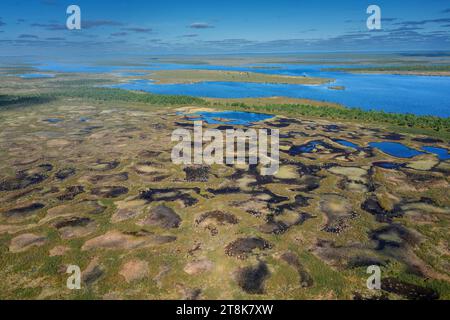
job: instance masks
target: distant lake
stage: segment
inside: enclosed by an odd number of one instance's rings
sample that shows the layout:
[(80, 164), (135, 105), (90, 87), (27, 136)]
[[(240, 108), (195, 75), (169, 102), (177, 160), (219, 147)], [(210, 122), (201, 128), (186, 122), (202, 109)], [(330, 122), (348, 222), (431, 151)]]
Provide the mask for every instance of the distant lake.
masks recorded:
[(28, 74), (23, 74), (19, 76), (22, 78), (27, 79), (31, 79), (48, 78), (52, 78), (56, 76), (53, 74), (46, 74), (34, 73), (30, 73)]
[[(155, 63), (144, 67), (94, 66), (59, 64), (43, 64), (35, 66), (39, 71), (114, 73), (126, 70), (133, 71), (171, 70), (184, 69), (246, 71), (282, 75), (310, 76), (336, 79), (334, 83), (314, 86), (309, 85), (270, 84), (256, 83), (226, 82), (204, 82), (189, 84), (157, 84), (147, 80), (137, 80), (110, 86), (131, 90), (140, 90), (159, 94), (186, 95), (201, 97), (226, 98), (241, 98), (283, 96), (295, 98), (304, 98), (337, 103), (350, 107), (359, 107), (366, 110), (382, 110), (387, 112), (408, 113), (446, 117), (450, 117), (450, 77), (372, 74), (353, 74), (342, 72), (329, 72), (321, 70), (327, 68), (342, 67), (342, 65), (300, 65), (278, 64), (262, 64), (233, 67), (223, 66), (176, 64), (165, 64)], [(345, 90), (331, 90), (329, 86), (344, 86)]]

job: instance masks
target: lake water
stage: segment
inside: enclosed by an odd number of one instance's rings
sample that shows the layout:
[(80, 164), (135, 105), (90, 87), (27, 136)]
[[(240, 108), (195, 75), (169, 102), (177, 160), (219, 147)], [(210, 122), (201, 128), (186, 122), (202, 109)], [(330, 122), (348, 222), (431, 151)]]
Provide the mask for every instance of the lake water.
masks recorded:
[(450, 155), (449, 150), (442, 148), (430, 146), (425, 146), (421, 149), (429, 153), (431, 153), (437, 155), (440, 160), (450, 160)]
[(48, 78), (52, 78), (56, 76), (53, 74), (46, 74), (34, 73), (30, 73), (28, 74), (24, 74), (20, 75), (21, 78), (28, 79)]
[[(42, 63), (35, 66), (40, 72), (71, 72), (110, 73), (127, 72), (138, 75), (141, 71), (192, 69), (243, 71), (282, 75), (309, 76), (336, 79), (332, 84), (316, 85), (298, 85), (230, 82), (205, 82), (189, 84), (159, 84), (146, 80), (137, 80), (110, 86), (131, 90), (140, 90), (158, 94), (187, 95), (202, 97), (225, 98), (241, 98), (283, 96), (297, 98), (302, 98), (339, 103), (348, 107), (359, 107), (366, 110), (382, 110), (387, 112), (408, 113), (446, 117), (450, 117), (450, 77), (439, 77), (399, 75), (352, 74), (343, 72), (330, 72), (323, 69), (329, 68), (342, 67), (342, 65), (315, 65), (265, 64), (240, 66), (236, 67), (207, 65), (171, 64), (152, 63), (147, 66), (97, 66), (66, 64)], [(344, 86), (345, 90), (331, 90), (329, 86)]]
[(346, 140), (338, 139), (334, 140), (333, 141), (341, 145), (355, 149), (357, 149), (357, 151), (360, 147), (358, 145)]
[(257, 122), (266, 120), (270, 119), (274, 117), (273, 115), (264, 114), (260, 113), (242, 112), (236, 111), (225, 111), (221, 112), (198, 112), (191, 115), (196, 116), (190, 120), (197, 121), (204, 121), (210, 124), (221, 124), (240, 125), (249, 126)]
[(378, 149), (387, 154), (398, 158), (411, 158), (421, 154), (423, 154), (423, 152), (411, 148), (403, 144), (394, 142), (372, 142), (368, 145), (374, 148)]

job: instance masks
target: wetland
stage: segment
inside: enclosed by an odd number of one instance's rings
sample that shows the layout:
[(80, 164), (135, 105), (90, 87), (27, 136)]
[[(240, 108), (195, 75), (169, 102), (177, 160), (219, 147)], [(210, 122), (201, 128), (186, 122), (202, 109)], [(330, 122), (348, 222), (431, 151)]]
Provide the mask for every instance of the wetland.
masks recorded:
[[(449, 132), (446, 82), (440, 82), (435, 95), (429, 95), (431, 106), (445, 102), (433, 116), (396, 114), (352, 108), (322, 101), (312, 101), (313, 97), (301, 94), (304, 87), (345, 95), (356, 93), (349, 80), (345, 90), (328, 90), (329, 85), (277, 84), (293, 86), (301, 99), (273, 97), (273, 92), (243, 100), (221, 86), (222, 97), (207, 100), (209, 90), (186, 96), (182, 90), (170, 95), (105, 88), (118, 82), (128, 85), (156, 67), (113, 67), (97, 66), (72, 69), (42, 65), (25, 72), (30, 73), (53, 72), (55, 77), (0, 76), (0, 297), (4, 299), (370, 299), (450, 299), (450, 193)], [(274, 176), (261, 176), (261, 165), (180, 165), (171, 162), (171, 133), (178, 128), (193, 130), (193, 121), (202, 120), (205, 129), (278, 129), (280, 133), (280, 169)], [(232, 64), (223, 72), (263, 72), (265, 77), (284, 74), (290, 77), (317, 76), (315, 67), (295, 63), (265, 69), (267, 62), (258, 61), (257, 68)], [(365, 287), (367, 267), (375, 264), (382, 268), (382, 290), (375, 293)], [(65, 286), (67, 265), (79, 265), (82, 271), (82, 290), (70, 291)], [(246, 82), (240, 80), (231, 87), (247, 91), (246, 85), (272, 87), (272, 83)], [(177, 83), (163, 86), (218, 84), (203, 78), (189, 85), (184, 74)], [(169, 68), (163, 74), (176, 78), (173, 63), (162, 60), (159, 69)], [(194, 68), (221, 69), (218, 65), (204, 64)], [(5, 73), (14, 73), (11, 67), (0, 69)], [(393, 105), (380, 103), (381, 111)]]

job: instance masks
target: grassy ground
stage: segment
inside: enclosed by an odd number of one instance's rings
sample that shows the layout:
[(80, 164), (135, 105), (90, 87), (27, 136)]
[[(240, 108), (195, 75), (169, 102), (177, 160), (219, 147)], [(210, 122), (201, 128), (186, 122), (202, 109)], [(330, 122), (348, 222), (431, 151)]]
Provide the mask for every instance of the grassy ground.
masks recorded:
[(205, 98), (203, 99), (213, 104), (230, 104), (243, 103), (247, 105), (257, 106), (278, 105), (303, 105), (318, 106), (334, 108), (346, 108), (339, 104), (335, 103), (319, 101), (308, 99), (297, 98), (281, 97), (269, 97), (267, 98)]
[(450, 64), (450, 56), (447, 52), (436, 55), (434, 53), (424, 52), (413, 54), (397, 54), (387, 53), (383, 54), (357, 53), (352, 53), (344, 52), (346, 53), (298, 54), (274, 55), (269, 54), (253, 55), (219, 55), (197, 56), (189, 56), (153, 57), (151, 61), (157, 61), (165, 63), (179, 63), (197, 65), (203, 64), (209, 65), (239, 66), (253, 64), (278, 64), (309, 65), (313, 64), (318, 65), (366, 65), (370, 64), (381, 65), (405, 65), (446, 64)]
[(302, 84), (317, 85), (327, 83), (333, 81), (330, 79), (307, 77), (271, 75), (267, 74), (248, 72), (227, 71), (215, 70), (162, 70), (160, 71), (156, 71), (152, 73), (151, 78), (157, 82), (162, 84), (181, 83), (192, 83), (210, 81), (244, 82), (263, 83), (294, 84)]
[(325, 69), (328, 71), (342, 71), (354, 73), (361, 73), (384, 74), (414, 75), (431, 76), (450, 76), (450, 65), (419, 65), (415, 66), (414, 65), (410, 66), (385, 66), (365, 68), (335, 68)]
[[(23, 220), (11, 222), (2, 216), (1, 223), (8, 228), (23, 227), (23, 231), (0, 232), (0, 297), (4, 299), (95, 299), (108, 298), (137, 299), (187, 299), (189, 289), (201, 288), (201, 298), (218, 299), (351, 299), (355, 292), (371, 295), (365, 288), (366, 272), (364, 267), (349, 268), (343, 265), (334, 266), (330, 258), (319, 256), (318, 239), (330, 241), (336, 246), (330, 253), (345, 262), (359, 249), (374, 253), (368, 233), (386, 225), (376, 222), (372, 215), (361, 208), (361, 204), (371, 193), (365, 191), (364, 183), (350, 183), (354, 177), (332, 172), (330, 165), (342, 168), (352, 166), (367, 171), (362, 180), (368, 179), (383, 207), (393, 203), (403, 205), (406, 201), (426, 206), (412, 211), (394, 221), (420, 233), (423, 241), (412, 248), (402, 241), (399, 252), (379, 252), (391, 258), (391, 262), (383, 266), (383, 274), (409, 283), (432, 288), (440, 293), (441, 299), (450, 299), (450, 282), (434, 277), (423, 277), (407, 272), (404, 264), (395, 260), (416, 255), (436, 272), (448, 276), (449, 254), (448, 213), (439, 213), (450, 204), (448, 196), (448, 166), (443, 162), (430, 171), (406, 169), (402, 171), (369, 169), (374, 161), (400, 161), (378, 152), (371, 158), (367, 152), (323, 150), (304, 156), (295, 157), (282, 153), (282, 160), (303, 170), (323, 166), (318, 173), (305, 173), (320, 180), (319, 189), (303, 192), (294, 189), (304, 182), (287, 180), (261, 184), (253, 174), (246, 171), (241, 179), (231, 178), (239, 169), (213, 165), (208, 182), (187, 182), (182, 167), (172, 164), (168, 156), (171, 150), (170, 135), (179, 122), (188, 122), (177, 112), (181, 106), (262, 112), (291, 117), (301, 121), (280, 130), (284, 135), (291, 131), (308, 133), (308, 138), (295, 137), (282, 140), (284, 146), (299, 145), (314, 139), (324, 139), (332, 144), (333, 139), (355, 137), (355, 142), (363, 146), (387, 132), (403, 132), (441, 137), (449, 141), (450, 119), (370, 112), (347, 108), (334, 104), (298, 99), (279, 98), (257, 99), (203, 99), (191, 97), (158, 95), (114, 89), (88, 87), (108, 80), (91, 78), (87, 81), (75, 76), (62, 79), (27, 80), (9, 79), (0, 96), (0, 173), (9, 177), (19, 170), (41, 170), (40, 165), (50, 163), (54, 168), (46, 181), (36, 187), (1, 193), (1, 211), (34, 201), (44, 202), (47, 206)], [(233, 203), (238, 200), (252, 204), (256, 196), (244, 192), (267, 190), (291, 200), (298, 195), (310, 198), (308, 206), (297, 210), (313, 214), (313, 218), (281, 235), (262, 233), (259, 228), (266, 220), (248, 213), (242, 206)], [(98, 226), (95, 232), (86, 237), (63, 239), (53, 223), (44, 222), (49, 210), (64, 203), (73, 209), (80, 201), (98, 199), (107, 209), (99, 215), (90, 215), (81, 210), (72, 214), (92, 219)], [(81, 249), (86, 241), (112, 230), (135, 232), (142, 229), (157, 234), (177, 235), (177, 242), (154, 247), (125, 250)], [(130, 201), (129, 197), (137, 197), (140, 191), (156, 188), (169, 188), (186, 188), (199, 187), (201, 193), (189, 193), (200, 202), (195, 206), (185, 207), (177, 201), (155, 201), (144, 205), (140, 214), (129, 220), (114, 222), (111, 218), (118, 210), (119, 203)], [(321, 200), (333, 194), (340, 194), (357, 217), (348, 221), (349, 228), (338, 236), (322, 230), (327, 218), (321, 207)], [(242, 267), (255, 265), (261, 260), (266, 261), (271, 275), (265, 282), (265, 293), (256, 295), (244, 292), (235, 281), (235, 272)], [(98, 280), (79, 291), (70, 291), (65, 288), (65, 265), (76, 263), (84, 270), (97, 257), (103, 273)], [(262, 252), (257, 250), (245, 261), (227, 256), (223, 247), (239, 237), (260, 236), (274, 245), (273, 249)], [(114, 183), (129, 187), (129, 193), (117, 199), (98, 198), (89, 192), (99, 184), (86, 179), (99, 176), (106, 177), (125, 172), (129, 173), (129, 181)], [(139, 227), (138, 222), (160, 203), (175, 210), (183, 220), (179, 228), (167, 231), (155, 226)], [(208, 228), (195, 224), (199, 213), (222, 210), (238, 217), (239, 223), (235, 225), (217, 225), (218, 235), (212, 236)], [(33, 247), (24, 252), (12, 253), (8, 248), (13, 238), (25, 231), (47, 236), (45, 245)], [(303, 288), (298, 285), (299, 276), (296, 270), (280, 259), (280, 255), (288, 251), (296, 255), (314, 280), (312, 287)], [(140, 280), (128, 284), (120, 273), (125, 263), (137, 259), (148, 263), (148, 274)], [(183, 271), (184, 266), (197, 259), (207, 259), (215, 263), (213, 269), (200, 275), (192, 276)], [(85, 192), (68, 201), (56, 198), (68, 187), (82, 184)], [(159, 181), (136, 170), (140, 165), (153, 166), (168, 176)], [(239, 185), (243, 192), (215, 196), (206, 189), (221, 187), (225, 185)], [(75, 175), (63, 181), (55, 179), (55, 171), (72, 165), (77, 171)], [(98, 172), (97, 159), (121, 162), (117, 168)], [(60, 256), (50, 256), (49, 251), (58, 245), (67, 246), (68, 252)], [(325, 125), (349, 125), (335, 133), (327, 132)], [(417, 149), (422, 145), (407, 135), (403, 142)], [(159, 156), (147, 158), (140, 153), (144, 150), (163, 153)], [(58, 124), (47, 123), (45, 119), (56, 117), (65, 120)], [(289, 220), (293, 212), (286, 211), (276, 218)], [(200, 251), (191, 256), (189, 252), (197, 243), (201, 243)], [(425, 155), (424, 160), (438, 163), (433, 155)], [(39, 159), (29, 164), (19, 164), (33, 158)], [(79, 121), (81, 117), (89, 118), (88, 122)]]
[[(64, 181), (59, 181), (52, 176), (41, 185), (44, 189), (27, 189), (30, 193), (20, 194), (21, 201), (43, 201), (48, 206), (18, 223), (27, 231), (0, 234), (0, 297), (7, 299), (92, 299), (111, 298), (134, 299), (185, 299), (185, 289), (202, 288), (201, 298), (218, 299), (351, 299), (355, 291), (370, 294), (365, 288), (365, 268), (335, 267), (315, 252), (318, 238), (334, 242), (345, 247), (350, 243), (346, 253), (352, 254), (351, 243), (370, 244), (367, 232), (380, 226), (369, 213), (363, 211), (359, 203), (365, 199), (365, 193), (339, 189), (337, 185), (346, 178), (333, 174), (324, 167), (316, 176), (323, 177), (318, 190), (299, 193), (310, 198), (309, 205), (299, 210), (316, 216), (280, 235), (263, 233), (257, 228), (266, 221), (248, 213), (233, 201), (254, 201), (254, 196), (243, 192), (265, 188), (292, 201), (298, 193), (293, 191), (296, 182), (285, 180), (263, 185), (249, 186), (248, 182), (256, 183), (256, 177), (248, 173), (241, 179), (233, 180), (229, 177), (236, 172), (236, 168), (212, 165), (210, 179), (206, 182), (187, 182), (181, 167), (172, 164), (167, 157), (171, 148), (169, 137), (177, 122), (184, 121), (182, 115), (176, 115), (178, 105), (176, 98), (104, 89), (94, 93), (85, 90), (83, 97), (58, 97), (47, 103), (35, 104), (28, 110), (9, 109), (1, 111), (0, 124), (9, 136), (1, 137), (2, 149), (8, 151), (2, 156), (0, 165), (7, 166), (21, 158), (15, 145), (21, 143), (28, 155), (42, 159), (26, 168), (36, 169), (38, 164), (50, 162), (56, 171), (70, 164), (77, 169), (77, 174)], [(115, 174), (128, 171), (130, 180), (121, 183), (130, 189), (129, 193), (117, 199), (99, 199), (107, 209), (102, 214), (90, 215), (79, 209), (74, 215), (92, 218), (99, 225), (94, 233), (86, 237), (63, 239), (52, 223), (45, 223), (46, 211), (63, 203), (74, 207), (80, 201), (94, 198), (88, 191), (97, 184), (87, 183), (85, 177)], [(143, 229), (136, 224), (160, 203), (172, 208), (181, 216), (182, 222), (178, 229), (166, 230), (152, 226), (142, 227), (151, 233), (177, 235), (177, 242), (159, 246), (129, 250), (82, 249), (85, 242), (112, 230), (134, 232)], [(174, 187), (201, 188), (200, 194), (191, 193), (199, 202), (195, 206), (185, 207), (176, 201), (161, 201), (144, 205), (143, 212), (132, 219), (114, 223), (110, 218), (117, 212), (118, 204), (150, 188), (170, 188)], [(334, 193), (342, 194), (359, 216), (348, 223), (352, 226), (339, 236), (322, 231), (326, 218), (320, 208), (321, 198)], [(441, 270), (444, 259), (440, 257), (439, 241), (449, 241), (446, 215), (442, 214), (442, 221), (420, 227), (426, 241), (414, 251), (425, 261), (436, 264), (436, 269)], [(311, 166), (328, 163), (365, 168), (374, 161), (385, 160), (385, 156), (379, 153), (373, 158), (367, 158), (356, 153), (348, 155), (353, 164), (338, 158), (341, 153), (318, 152), (307, 157), (281, 156), (295, 164)], [(270, 276), (265, 282), (265, 293), (256, 295), (244, 292), (235, 281), (235, 271), (242, 267), (256, 265), (261, 259), (269, 265)], [(315, 121), (308, 117), (299, 117), (305, 124), (293, 124), (282, 131), (304, 131), (314, 137), (319, 135), (328, 141), (356, 131), (362, 135), (361, 144), (372, 138), (374, 133), (353, 125), (338, 133), (326, 133), (321, 126), (340, 122), (323, 120)], [(68, 291), (64, 285), (67, 278), (64, 267), (69, 264), (78, 264), (84, 271), (94, 258), (98, 258), (103, 274), (92, 285), (84, 285), (80, 291)], [(256, 250), (247, 260), (241, 260), (226, 255), (223, 247), (240, 237), (259, 236), (273, 244), (273, 249), (262, 252)], [(414, 284), (433, 288), (441, 294), (441, 298), (448, 299), (450, 292), (448, 282), (435, 279), (427, 279), (405, 272), (404, 266), (394, 260), (383, 268), (383, 273)], [(200, 213), (221, 210), (237, 216), (240, 223), (233, 225), (217, 225), (218, 234), (212, 237), (208, 228), (195, 224)], [(24, 252), (11, 253), (8, 248), (13, 238), (25, 232), (44, 234), (47, 238), (46, 245), (33, 247)], [(382, 171), (373, 178), (380, 194), (386, 187), (388, 193), (406, 199), (419, 199), (425, 192), (409, 191), (404, 194), (390, 179), (391, 173)], [(303, 266), (315, 281), (309, 289), (298, 286), (299, 276), (296, 270), (280, 259), (280, 255), (288, 251), (298, 256)], [(126, 262), (137, 259), (148, 263), (148, 274), (140, 280), (127, 283), (119, 273)], [(85, 184), (86, 192), (67, 202), (59, 200), (49, 190), (56, 186), (60, 191), (74, 184)], [(183, 271), (186, 264), (197, 259), (207, 259), (214, 262), (214, 269), (192, 277)], [(160, 181), (152, 181), (150, 176), (138, 174), (135, 170), (137, 163), (149, 165), (148, 161), (171, 176)], [(214, 196), (206, 190), (224, 185), (243, 185), (241, 193)], [(94, 160), (100, 159), (121, 161), (117, 168), (101, 172), (95, 171)], [(47, 142), (54, 139), (36, 137), (49, 132), (57, 133), (59, 138), (72, 143), (63, 147), (48, 147)], [(438, 191), (449, 187), (426, 186), (431, 199), (445, 199)], [(70, 250), (61, 256), (49, 256), (49, 251), (58, 245), (65, 246)], [(147, 160), (139, 153), (143, 150), (163, 151), (162, 155)], [(16, 206), (9, 196), (20, 192), (1, 193), (6, 209)], [(50, 117), (61, 117), (65, 121), (59, 124), (49, 124), (42, 120)], [(204, 106), (201, 100), (185, 100), (185, 105)], [(200, 250), (193, 256), (187, 252), (197, 243), (201, 243)], [(413, 230), (419, 227), (406, 215), (403, 223), (410, 223)], [(288, 139), (284, 143), (301, 144), (305, 139)], [(277, 218), (286, 219), (293, 213), (286, 212)], [(88, 123), (78, 121), (80, 116), (89, 117)], [(81, 130), (91, 127), (93, 131), (80, 135)], [(5, 225), (11, 226), (10, 221), (1, 221)], [(407, 136), (407, 143), (414, 145)]]

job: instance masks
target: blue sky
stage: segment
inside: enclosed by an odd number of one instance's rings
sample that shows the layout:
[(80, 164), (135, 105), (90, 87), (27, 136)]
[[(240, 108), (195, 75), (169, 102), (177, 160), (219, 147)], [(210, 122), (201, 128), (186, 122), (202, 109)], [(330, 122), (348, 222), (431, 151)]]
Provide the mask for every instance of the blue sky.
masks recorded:
[[(409, 1), (387, 0), (306, 1), (302, 0), (230, 0), (224, 1), (208, 0), (146, 0), (109, 1), (105, 0), (0, 0), (0, 55), (66, 54), (135, 53), (150, 54), (173, 53), (301, 52), (308, 51), (373, 51), (450, 50), (450, 2), (446, 0), (413, 0)], [(382, 7), (382, 31), (369, 31), (366, 26), (367, 8), (371, 3)], [(67, 18), (66, 9), (71, 3), (80, 6), (82, 15), (82, 30), (67, 30), (64, 25)]]

